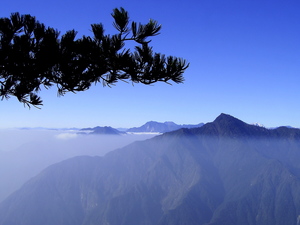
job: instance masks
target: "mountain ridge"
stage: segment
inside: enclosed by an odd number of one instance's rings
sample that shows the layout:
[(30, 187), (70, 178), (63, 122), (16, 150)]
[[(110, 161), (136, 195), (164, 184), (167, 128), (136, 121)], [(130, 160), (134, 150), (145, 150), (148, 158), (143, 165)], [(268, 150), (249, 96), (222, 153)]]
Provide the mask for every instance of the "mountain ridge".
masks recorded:
[(240, 137), (251, 137), (255, 138), (259, 137), (264, 138), (268, 137), (269, 138), (288, 138), (300, 140), (300, 129), (296, 128), (292, 128), (284, 126), (281, 126), (274, 129), (269, 129), (264, 127), (258, 126), (252, 124), (248, 124), (230, 115), (222, 113), (216, 118), (213, 122), (207, 123), (203, 126), (198, 128), (191, 128), (190, 133), (202, 135), (212, 135), (226, 137), (235, 138)]
[(204, 123), (200, 123), (195, 125), (189, 125), (185, 124), (183, 125), (179, 125), (173, 122), (169, 121), (163, 123), (154, 121), (150, 121), (139, 127), (135, 127), (127, 129), (126, 132), (155, 132), (162, 133), (169, 132), (183, 128), (187, 128), (200, 127), (204, 125)]
[[(123, 148), (111, 152), (102, 157), (78, 157), (67, 160), (49, 167), (0, 204), (0, 214), (5, 216), (0, 218), (0, 224), (7, 225), (28, 224), (62, 224), (66, 225), (89, 224), (133, 225), (179, 225), (183, 224), (218, 225), (287, 224), (297, 225), (297, 219), (300, 212), (300, 166), (298, 160), (300, 156), (300, 129), (280, 128), (272, 130), (247, 124), (229, 115), (222, 114), (213, 121), (199, 128), (185, 128), (160, 135), (148, 140), (135, 142)], [(33, 202), (36, 204), (28, 206), (27, 202)]]
[(95, 134), (100, 135), (98, 134), (111, 135), (118, 135), (125, 134), (125, 132), (121, 131), (120, 131), (109, 126), (99, 127), (101, 126), (97, 126), (93, 128), (84, 128), (79, 130), (81, 131), (77, 133), (80, 134)]

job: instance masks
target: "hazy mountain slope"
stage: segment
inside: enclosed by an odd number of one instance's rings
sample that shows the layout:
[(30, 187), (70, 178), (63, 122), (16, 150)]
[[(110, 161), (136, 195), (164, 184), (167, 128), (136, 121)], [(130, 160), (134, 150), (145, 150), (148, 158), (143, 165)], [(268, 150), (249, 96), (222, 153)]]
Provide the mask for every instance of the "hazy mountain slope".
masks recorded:
[[(195, 185), (199, 177), (199, 169), (197, 163), (191, 154), (182, 154), (180, 149), (167, 149), (167, 156), (165, 145), (178, 146), (187, 144), (176, 138), (168, 143), (163, 136), (154, 141), (147, 141), (133, 144), (121, 150), (113, 152), (104, 158), (96, 157), (92, 158), (78, 157), (50, 167), (27, 184), (3, 203), (0, 211), (2, 215), (9, 215), (3, 218), (3, 224), (19, 224), (21, 220), (26, 224), (76, 224), (83, 220), (88, 224), (92, 224), (96, 221), (104, 225), (108, 220), (112, 224), (138, 224), (157, 223), (163, 212), (178, 205), (191, 186)], [(22, 214), (33, 215), (32, 221), (23, 218)], [(123, 216), (115, 217), (115, 211), (125, 211)], [(139, 211), (140, 219), (133, 217)], [(41, 220), (44, 214), (48, 214), (45, 220)], [(55, 215), (56, 221), (48, 219)], [(16, 219), (15, 223), (8, 223), (8, 221)], [(34, 217), (37, 212), (41, 217)], [(28, 207), (27, 202), (34, 203)], [(46, 204), (45, 208), (40, 204)], [(151, 150), (155, 147), (156, 151)], [(54, 210), (50, 210), (53, 206)], [(80, 216), (84, 214), (84, 218)]]
[[(15, 142), (15, 148), (3, 148), (7, 151), (0, 151), (0, 202), (22, 186), (29, 179), (39, 174), (39, 173), (50, 165), (72, 157), (83, 155), (96, 156), (103, 156), (108, 152), (127, 145), (135, 141), (148, 139), (156, 135), (152, 134), (134, 135), (77, 135), (74, 133), (65, 133), (60, 131), (30, 130), (19, 130), (15, 131), (9, 130), (3, 136), (4, 130), (0, 134), (2, 140), (1, 145), (5, 147), (5, 142)], [(24, 144), (18, 144), (22, 139), (24, 140)]]
[(261, 172), (249, 180), (249, 186), (239, 198), (229, 198), (223, 202), (215, 213), (210, 225), (249, 224), (298, 224), (297, 220), (299, 213), (299, 189), (300, 187), (299, 178), (295, 177), (292, 173), (284, 168), (280, 162), (274, 160), (270, 160), (261, 171)]
[(125, 147), (109, 153), (103, 157), (77, 157), (49, 167), (4, 201), (0, 206), (0, 224), (10, 225), (19, 224), (31, 225), (40, 224), (67, 224), (154, 225), (178, 225), (187, 224), (232, 225), (297, 224), (297, 219), (300, 212), (300, 181), (298, 160), (300, 155), (300, 131), (296, 129), (281, 128), (270, 130), (261, 127), (249, 125), (235, 118), (222, 113), (215, 121), (199, 128), (189, 129), (182, 129), (161, 135), (145, 141), (136, 142)]

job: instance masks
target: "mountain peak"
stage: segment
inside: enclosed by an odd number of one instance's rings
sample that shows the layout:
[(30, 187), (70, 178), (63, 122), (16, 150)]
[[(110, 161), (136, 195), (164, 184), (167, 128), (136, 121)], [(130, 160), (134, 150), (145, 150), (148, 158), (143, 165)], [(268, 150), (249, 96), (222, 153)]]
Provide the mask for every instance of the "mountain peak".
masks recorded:
[(238, 120), (238, 119), (228, 114), (222, 113), (213, 121), (220, 120), (228, 119), (226, 120), (230, 119), (234, 119)]
[(222, 113), (213, 121), (214, 122), (208, 123), (201, 129), (203, 133), (207, 134), (211, 134), (229, 137), (248, 136), (259, 136), (268, 134), (267, 129), (260, 127), (248, 124), (228, 114)]
[(228, 114), (222, 113), (212, 122), (216, 124), (222, 125), (222, 126), (231, 124), (238, 125), (247, 124), (242, 121)]

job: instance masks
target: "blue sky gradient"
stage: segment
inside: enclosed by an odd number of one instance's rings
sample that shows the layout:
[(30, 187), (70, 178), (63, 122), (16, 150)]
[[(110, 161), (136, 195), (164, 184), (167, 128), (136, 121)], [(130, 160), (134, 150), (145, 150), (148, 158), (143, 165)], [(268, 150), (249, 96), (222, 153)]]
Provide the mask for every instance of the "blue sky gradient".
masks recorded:
[(300, 0), (225, 0), (210, 0), (160, 1), (156, 0), (145, 2), (134, 0), (122, 1), (70, 0), (60, 1), (14, 0), (16, 1), (3, 0), (0, 9), (0, 17), (8, 17), (12, 11), (34, 15), (40, 22), (64, 32), (73, 28), (79, 32), (78, 36), (91, 35), (90, 24), (102, 22), (107, 33), (115, 33), (110, 15), (113, 8), (124, 7), (129, 13), (132, 20), (145, 23), (151, 18), (157, 20), (162, 26), (161, 34), (153, 38), (152, 44), (155, 51), (184, 58), (189, 62), (190, 66), (186, 72), (184, 84), (170, 84), (158, 83), (150, 86), (129, 84), (122, 82), (111, 88), (98, 85), (85, 92), (74, 94), (70, 93), (58, 98), (55, 89), (41, 91), (41, 96), (44, 101), (44, 105), (41, 110), (33, 108), (29, 110), (15, 99), (4, 100), (0, 102), (1, 115), (0, 128), (15, 127), (86, 127), (97, 126), (130, 127), (139, 126), (150, 120), (162, 122), (171, 121), (180, 124), (193, 124), (211, 121), (221, 113), (230, 114), (248, 123), (258, 122), (268, 127), (273, 127), (283, 125), (300, 126)]

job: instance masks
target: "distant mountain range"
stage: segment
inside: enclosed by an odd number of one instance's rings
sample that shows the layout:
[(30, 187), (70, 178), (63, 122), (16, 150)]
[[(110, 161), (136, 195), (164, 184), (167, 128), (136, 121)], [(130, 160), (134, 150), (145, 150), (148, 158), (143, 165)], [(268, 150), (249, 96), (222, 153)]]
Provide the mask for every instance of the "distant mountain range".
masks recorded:
[(97, 126), (98, 127), (91, 128), (87, 128), (79, 129), (81, 130), (77, 133), (80, 134), (99, 134), (112, 135), (116, 135), (125, 134), (125, 132), (121, 131), (118, 130), (108, 126), (103, 127)]
[(166, 122), (162, 123), (153, 121), (150, 121), (140, 127), (136, 127), (128, 129), (127, 132), (154, 132), (163, 133), (172, 131), (177, 130), (183, 128), (191, 128), (200, 127), (204, 125), (204, 123), (202, 123), (195, 125), (179, 125), (173, 122)]
[[(33, 128), (27, 127), (20, 128), (20, 129), (25, 130), (49, 130), (74, 131), (78, 131), (79, 134), (125, 134), (126, 132), (133, 133), (163, 133), (177, 130), (183, 128), (195, 128), (200, 127), (204, 125), (204, 123), (194, 124), (196, 125), (187, 124), (179, 125), (173, 122), (163, 122), (150, 121), (139, 127), (127, 128), (113, 128), (109, 126), (98, 126), (91, 128), (51, 128), (37, 127)], [(250, 125), (253, 125), (267, 128), (265, 126), (259, 123), (254, 123)], [(268, 129), (275, 129), (279, 127), (277, 127), (268, 127)], [(289, 128), (293, 128), (295, 127), (289, 126), (283, 126)]]
[(105, 134), (116, 135), (125, 134), (126, 132), (131, 133), (163, 133), (172, 131), (177, 130), (183, 128), (191, 128), (200, 127), (204, 125), (204, 123), (200, 123), (196, 125), (179, 125), (173, 122), (165, 122), (163, 123), (159, 122), (151, 121), (139, 127), (137, 127), (126, 129), (121, 131), (108, 126), (102, 127), (98, 126), (93, 128), (86, 128), (80, 129), (79, 134)]
[(102, 157), (90, 157), (86, 156), (76, 157), (51, 166), (29, 181), (20, 189), (0, 204), (0, 225), (51, 225), (55, 224), (72, 225), (108, 224), (113, 225), (264, 225), (300, 225), (300, 129), (282, 127), (271, 129), (248, 124), (227, 114), (221, 114), (212, 122), (197, 128), (184, 128), (163, 134), (144, 141), (135, 142), (123, 148), (111, 152)]

